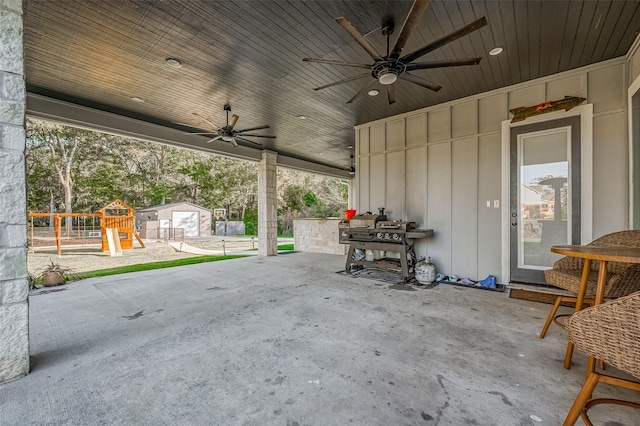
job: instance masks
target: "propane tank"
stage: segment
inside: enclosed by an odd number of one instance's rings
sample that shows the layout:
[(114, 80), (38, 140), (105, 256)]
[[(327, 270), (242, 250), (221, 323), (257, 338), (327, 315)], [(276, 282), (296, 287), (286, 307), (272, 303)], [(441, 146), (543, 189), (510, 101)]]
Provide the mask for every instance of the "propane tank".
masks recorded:
[(434, 282), (436, 274), (436, 269), (435, 265), (431, 261), (429, 256), (425, 262), (424, 258), (417, 263), (415, 267), (415, 277), (418, 282), (422, 284), (430, 284)]

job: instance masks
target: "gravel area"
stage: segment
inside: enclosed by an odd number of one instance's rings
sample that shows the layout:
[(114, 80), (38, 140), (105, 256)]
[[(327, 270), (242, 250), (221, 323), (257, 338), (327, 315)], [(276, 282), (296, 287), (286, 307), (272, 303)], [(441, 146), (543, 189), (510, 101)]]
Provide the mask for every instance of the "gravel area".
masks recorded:
[[(231, 252), (244, 251), (253, 249), (258, 247), (258, 243), (257, 238), (254, 238), (253, 243), (250, 237), (212, 237), (210, 238), (190, 238), (185, 242), (194, 247), (209, 250), (223, 250), (223, 243), (227, 254)], [(279, 239), (279, 244), (283, 243)]]
[[(37, 274), (52, 262), (59, 264), (62, 268), (70, 268), (72, 272), (77, 273), (123, 266), (169, 260), (196, 256), (200, 255), (176, 251), (167, 244), (160, 242), (145, 241), (146, 248), (142, 248), (134, 241), (134, 249), (123, 251), (123, 256), (111, 257), (108, 252), (102, 252), (100, 245), (92, 245), (63, 247), (62, 256), (58, 257), (56, 247), (48, 247), (36, 248), (35, 253), (29, 253), (27, 259), (27, 267), (30, 274)], [(190, 238), (185, 242), (194, 247), (209, 250), (224, 250), (229, 254), (250, 250), (258, 246), (257, 238), (245, 237), (214, 237)], [(293, 238), (279, 238), (279, 244), (285, 244), (293, 242)]]
[(27, 268), (30, 274), (36, 274), (53, 261), (64, 268), (70, 268), (72, 273), (77, 273), (123, 266), (184, 258), (196, 256), (188, 253), (179, 253), (164, 243), (158, 242), (145, 242), (146, 248), (142, 248), (136, 243), (133, 250), (124, 250), (122, 256), (111, 257), (108, 252), (102, 253), (100, 245), (95, 245), (80, 247), (63, 247), (62, 254), (59, 258), (55, 247), (36, 249), (35, 253), (29, 253), (27, 257)]

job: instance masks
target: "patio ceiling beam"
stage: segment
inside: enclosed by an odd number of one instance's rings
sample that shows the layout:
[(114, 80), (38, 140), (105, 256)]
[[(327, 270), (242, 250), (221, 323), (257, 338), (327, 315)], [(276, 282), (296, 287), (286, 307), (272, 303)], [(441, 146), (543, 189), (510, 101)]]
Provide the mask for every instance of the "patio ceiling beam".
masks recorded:
[[(26, 106), (26, 114), (31, 117), (101, 132), (183, 148), (202, 151), (234, 158), (259, 162), (262, 158), (262, 149), (242, 146), (235, 147), (227, 143), (207, 143), (210, 137), (200, 135), (188, 134), (181, 130), (121, 115), (28, 92)], [(351, 179), (348, 171), (329, 166), (278, 154), (277, 159), (278, 166), (345, 179)]]

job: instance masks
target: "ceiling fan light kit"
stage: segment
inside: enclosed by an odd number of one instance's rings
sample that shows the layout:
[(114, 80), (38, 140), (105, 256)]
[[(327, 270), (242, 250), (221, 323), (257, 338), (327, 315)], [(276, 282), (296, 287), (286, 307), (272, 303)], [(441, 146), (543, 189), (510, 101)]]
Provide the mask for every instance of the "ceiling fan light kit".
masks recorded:
[(389, 85), (394, 83), (397, 81), (398, 75), (395, 70), (389, 69), (384, 69), (379, 73), (378, 78), (379, 83), (385, 85)]
[(487, 24), (486, 18), (483, 17), (408, 54), (402, 56), (405, 45), (418, 24), (431, 0), (415, 0), (408, 14), (392, 49), (390, 49), (390, 37), (394, 30), (393, 18), (387, 18), (382, 25), (382, 34), (386, 36), (387, 48), (385, 56), (380, 55), (364, 36), (355, 29), (352, 24), (343, 17), (338, 17), (336, 21), (369, 55), (373, 60), (374, 64), (363, 64), (315, 58), (303, 58), (303, 62), (308, 62), (350, 67), (369, 70), (369, 74), (362, 74), (325, 85), (314, 89), (319, 90), (370, 76), (374, 79), (358, 91), (347, 103), (351, 103), (364, 93), (371, 95), (374, 90), (369, 90), (371, 86), (376, 80), (387, 88), (387, 96), (389, 105), (395, 103), (396, 99), (394, 83), (399, 79), (404, 80), (436, 92), (443, 87), (408, 71), (411, 71), (458, 66), (475, 65), (479, 63), (482, 58), (467, 58), (422, 62), (414, 62), (427, 54), (481, 28)]

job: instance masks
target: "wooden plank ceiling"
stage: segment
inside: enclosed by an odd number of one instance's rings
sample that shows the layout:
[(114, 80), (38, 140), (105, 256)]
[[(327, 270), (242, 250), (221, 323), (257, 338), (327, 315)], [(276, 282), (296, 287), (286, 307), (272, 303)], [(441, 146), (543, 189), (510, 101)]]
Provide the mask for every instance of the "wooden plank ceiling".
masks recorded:
[[(386, 52), (386, 41), (380, 30), (384, 17), (395, 17), (396, 31), (391, 37), (392, 46), (413, 1), (325, 0), (256, 1), (28, 0), (24, 1), (24, 28), (27, 86), (29, 91), (178, 128), (177, 122), (208, 130), (207, 124), (195, 117), (194, 112), (221, 126), (225, 124), (224, 104), (229, 103), (234, 113), (239, 115), (238, 129), (266, 124), (272, 127), (259, 133), (278, 136), (265, 142), (263, 146), (278, 153), (344, 169), (350, 166), (355, 125), (625, 55), (640, 30), (640, 1), (471, 1), (433, 0), (405, 46), (405, 52), (412, 51), (485, 15), (488, 25), (424, 56), (420, 61), (481, 57), (480, 65), (417, 71), (413, 73), (443, 86), (437, 93), (402, 80), (396, 81), (397, 102), (389, 107), (383, 87), (375, 83), (381, 94), (375, 97), (364, 95), (351, 104), (345, 102), (371, 79), (365, 78), (318, 91), (312, 88), (367, 72), (360, 69), (302, 62), (302, 58), (311, 57), (370, 64), (372, 58), (334, 21), (343, 15), (380, 52)], [(183, 64), (179, 69), (167, 66), (166, 58), (178, 58)], [(488, 51), (497, 46), (505, 48), (500, 56), (488, 56)], [(132, 102), (131, 97), (143, 98), (143, 103)]]

